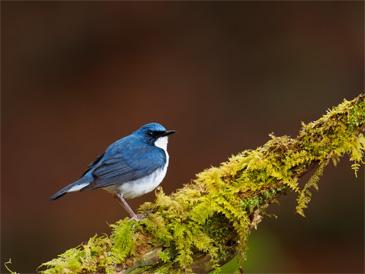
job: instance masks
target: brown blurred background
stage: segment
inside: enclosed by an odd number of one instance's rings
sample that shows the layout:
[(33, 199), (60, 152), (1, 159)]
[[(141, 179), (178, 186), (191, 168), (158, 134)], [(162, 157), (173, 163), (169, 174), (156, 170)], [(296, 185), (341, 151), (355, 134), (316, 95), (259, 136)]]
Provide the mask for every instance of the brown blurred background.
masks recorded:
[[(159, 122), (167, 128), (178, 130), (169, 142), (170, 166), (162, 187), (169, 194), (194, 177), (196, 173), (212, 165), (216, 165), (244, 149), (254, 149), (269, 140), (268, 134), (297, 136), (301, 121), (308, 122), (319, 118), (329, 108), (340, 103), (345, 98), (352, 99), (364, 90), (363, 50), (364, 46), (364, 2), (322, 2), (2, 2), (2, 112), (1, 265), (10, 258), (13, 262), (12, 269), (24, 273), (35, 273), (36, 267), (95, 235), (110, 231), (108, 224), (127, 216), (125, 210), (106, 192), (101, 190), (70, 194), (54, 202), (49, 201), (50, 196), (80, 176), (87, 165), (110, 144), (149, 122)], [(273, 205), (269, 211), (278, 215), (279, 219), (265, 218), (251, 237), (245, 272), (347, 272), (364, 272), (364, 166), (356, 179), (346, 156), (336, 168), (329, 166), (320, 182), (320, 191), (315, 193), (304, 219), (295, 213), (295, 194), (280, 198), (281, 206)], [(129, 201), (134, 210), (145, 201), (154, 201), (154, 193)]]

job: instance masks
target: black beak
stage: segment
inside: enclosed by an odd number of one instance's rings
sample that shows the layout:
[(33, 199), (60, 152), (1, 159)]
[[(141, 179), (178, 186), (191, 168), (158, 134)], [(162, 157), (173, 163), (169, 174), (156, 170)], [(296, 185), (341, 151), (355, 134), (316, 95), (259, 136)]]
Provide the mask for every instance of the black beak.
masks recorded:
[(176, 132), (175, 130), (168, 130), (164, 132), (161, 136), (167, 136), (172, 134)]

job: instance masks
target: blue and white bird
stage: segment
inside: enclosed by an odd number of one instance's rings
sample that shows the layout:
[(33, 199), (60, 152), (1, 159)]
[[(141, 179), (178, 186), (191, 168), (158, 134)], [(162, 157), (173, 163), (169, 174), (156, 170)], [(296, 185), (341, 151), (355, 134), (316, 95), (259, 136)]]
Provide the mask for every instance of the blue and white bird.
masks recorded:
[(132, 134), (121, 139), (110, 145), (104, 153), (96, 158), (92, 163), (88, 165), (83, 175), (77, 180), (56, 193), (50, 199), (55, 200), (69, 192), (92, 190), (101, 188), (113, 194), (120, 202), (130, 215), (131, 219), (140, 220), (125, 200), (141, 196), (154, 190), (162, 181), (166, 174), (169, 161), (169, 156), (167, 150), (168, 136), (176, 132), (173, 130), (167, 130), (161, 125), (157, 123), (150, 123), (143, 126)]

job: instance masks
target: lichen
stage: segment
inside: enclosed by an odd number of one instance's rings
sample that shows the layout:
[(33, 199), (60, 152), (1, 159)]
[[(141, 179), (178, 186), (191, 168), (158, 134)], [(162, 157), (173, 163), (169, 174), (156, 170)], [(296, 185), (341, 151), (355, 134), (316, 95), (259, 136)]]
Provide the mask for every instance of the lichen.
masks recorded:
[[(171, 273), (190, 272), (202, 265), (195, 264), (198, 253), (202, 261), (208, 258), (209, 268), (218, 271), (221, 262), (230, 257), (226, 254), (232, 251), (232, 245), (239, 256), (237, 261), (242, 262), (245, 257), (248, 236), (261, 220), (266, 208), (280, 196), (290, 191), (297, 194), (297, 203), (296, 212), (304, 216), (304, 210), (311, 200), (311, 189), (318, 189), (318, 181), (325, 168), (332, 160), (335, 166), (344, 154), (348, 154), (356, 176), (360, 165), (364, 163), (365, 138), (362, 132), (365, 124), (365, 105), (364, 94), (351, 101), (346, 101), (330, 110), (319, 120), (306, 124), (302, 123), (302, 128), (298, 136), (294, 139), (287, 136), (277, 137), (271, 134), (270, 139), (265, 145), (254, 150), (246, 150), (232, 157), (218, 167), (211, 167), (198, 174), (195, 179), (169, 196), (165, 194), (160, 186), (156, 191), (156, 201), (144, 203), (139, 210), (148, 217), (139, 223), (122, 220), (111, 226), (113, 230), (110, 236), (105, 235), (92, 237), (87, 243), (71, 249), (49, 262), (43, 263), (41, 273), (77, 273), (104, 272), (139, 273), (144, 271), (150, 273)], [(300, 184), (300, 178), (312, 169), (316, 169), (306, 183)]]

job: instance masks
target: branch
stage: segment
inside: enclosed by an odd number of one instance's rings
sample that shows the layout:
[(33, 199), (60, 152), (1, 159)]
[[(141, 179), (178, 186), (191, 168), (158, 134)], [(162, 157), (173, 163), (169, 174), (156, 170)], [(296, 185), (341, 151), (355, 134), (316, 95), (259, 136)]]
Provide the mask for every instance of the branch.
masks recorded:
[[(212, 270), (216, 270), (237, 255), (240, 263), (244, 259), (248, 236), (252, 228), (257, 228), (267, 207), (281, 196), (291, 191), (298, 194), (296, 212), (304, 216), (304, 210), (310, 201), (312, 188), (318, 189), (317, 183), (326, 165), (331, 161), (336, 165), (342, 156), (349, 154), (355, 176), (362, 162), (365, 148), (365, 139), (363, 134), (365, 126), (365, 95), (360, 95), (352, 101), (346, 101), (331, 110), (317, 121), (302, 125), (299, 135), (294, 139), (287, 136), (277, 137), (270, 135), (271, 139), (264, 145), (254, 150), (247, 150), (231, 158), (217, 167), (209, 168), (198, 174), (197, 178), (169, 196), (165, 195), (160, 187), (156, 190), (156, 201), (152, 203), (148, 202), (142, 205), (140, 210), (146, 218), (139, 223), (121, 220), (111, 226), (113, 230), (110, 236), (95, 236), (87, 243), (71, 249), (62, 254), (57, 258), (42, 265), (42, 273), (88, 273), (92, 272), (121, 273), (179, 273), (184, 272), (207, 273)], [(300, 185), (299, 181), (307, 172), (314, 170), (309, 180)]]

